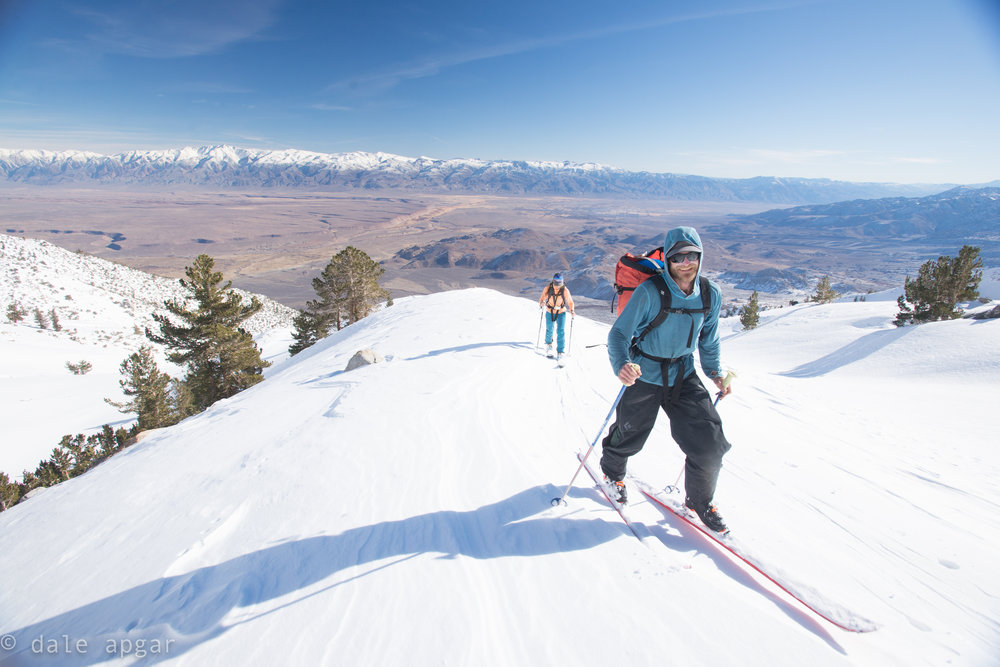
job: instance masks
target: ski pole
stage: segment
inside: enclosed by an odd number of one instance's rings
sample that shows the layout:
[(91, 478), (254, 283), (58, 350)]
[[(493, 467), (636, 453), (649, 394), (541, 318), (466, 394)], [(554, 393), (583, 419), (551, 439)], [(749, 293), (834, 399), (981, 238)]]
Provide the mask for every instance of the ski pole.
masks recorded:
[(627, 386), (623, 384), (622, 388), (614, 401), (606, 418), (595, 438), (588, 448), (586, 453), (582, 458), (578, 467), (561, 497), (551, 499), (551, 506), (557, 506), (563, 503), (566, 496), (572, 487), (575, 480), (590, 454), (594, 448), (614, 414), (618, 405), (622, 398)]
[[(723, 379), (723, 386), (727, 388), (734, 378), (737, 377), (736, 373), (731, 370), (727, 370), (726, 374)], [(717, 395), (715, 400), (712, 407), (716, 407), (723, 394), (721, 390)]]
[(539, 323), (538, 334), (536, 338), (536, 351), (540, 347), (541, 337), (542, 324), (544, 319), (544, 309), (540, 309), (540, 316)]
[(575, 315), (570, 315), (570, 326), (567, 344), (567, 354), (571, 353), (572, 344), (573, 324), (575, 319)]
[(668, 493), (672, 493), (676, 492), (680, 490), (679, 483), (681, 478), (684, 474), (686, 466), (686, 464), (682, 464), (680, 471), (673, 485), (668, 485), (664, 490)]

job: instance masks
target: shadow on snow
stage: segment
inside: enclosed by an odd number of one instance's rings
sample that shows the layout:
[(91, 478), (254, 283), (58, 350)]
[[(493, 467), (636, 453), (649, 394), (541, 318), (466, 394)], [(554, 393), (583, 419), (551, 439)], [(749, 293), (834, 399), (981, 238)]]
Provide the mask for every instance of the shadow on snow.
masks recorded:
[[(50, 664), (91, 665), (118, 657), (105, 651), (110, 644), (142, 639), (151, 650), (154, 640), (169, 648), (169, 653), (145, 656), (149, 663), (175, 657), (247, 620), (223, 621), (229, 613), (303, 591), (299, 597), (280, 605), (286, 607), (354, 580), (372, 575), (423, 553), (484, 559), (538, 556), (590, 548), (623, 535), (625, 528), (601, 519), (568, 519), (558, 516), (529, 517), (548, 509), (555, 490), (553, 486), (538, 486), (473, 511), (442, 511), (348, 530), (336, 535), (324, 535), (284, 542), (217, 564), (143, 584), (14, 631), (18, 652), (0, 656), (0, 664), (5, 667), (43, 660)], [(35, 655), (30, 644), (39, 637), (51, 638), (70, 637), (72, 641), (87, 640), (87, 652), (62, 652), (58, 655)], [(397, 560), (359, 574), (333, 580), (319, 592), (304, 590), (349, 568), (393, 558)], [(276, 610), (263, 610), (253, 618)]]
[(791, 370), (778, 373), (782, 376), (796, 378), (809, 378), (820, 377), (871, 355), (891, 344), (912, 331), (912, 326), (897, 329), (877, 331), (864, 336), (833, 352), (813, 361), (801, 365)]

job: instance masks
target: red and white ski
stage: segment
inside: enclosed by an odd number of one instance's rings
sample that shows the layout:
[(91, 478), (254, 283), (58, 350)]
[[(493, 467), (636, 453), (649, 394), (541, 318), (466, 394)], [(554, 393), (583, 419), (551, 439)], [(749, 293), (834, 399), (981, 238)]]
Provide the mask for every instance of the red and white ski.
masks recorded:
[(672, 516), (676, 516), (698, 531), (713, 543), (739, 562), (748, 566), (815, 614), (843, 630), (859, 633), (871, 632), (879, 628), (876, 623), (849, 610), (838, 603), (829, 600), (810, 587), (801, 584), (765, 565), (746, 550), (731, 533), (720, 535), (710, 530), (689, 510), (684, 506), (679, 494), (669, 494), (655, 489), (641, 480), (631, 476), (629, 478), (651, 502)]

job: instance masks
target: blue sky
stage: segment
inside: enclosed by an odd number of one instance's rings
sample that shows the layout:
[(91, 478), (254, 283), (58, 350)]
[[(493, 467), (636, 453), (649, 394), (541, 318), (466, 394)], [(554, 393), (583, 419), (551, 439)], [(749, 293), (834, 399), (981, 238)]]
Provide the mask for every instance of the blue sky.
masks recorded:
[(855, 0), (738, 2), (731, 0), (416, 1), (174, 0), (0, 0), (0, 148), (84, 149), (101, 153), (222, 144), (269, 149), (292, 148), (321, 152), (378, 151), (410, 156), (591, 162), (628, 169), (725, 177), (796, 176), (861, 181), (980, 183), (1000, 178), (1000, 0)]

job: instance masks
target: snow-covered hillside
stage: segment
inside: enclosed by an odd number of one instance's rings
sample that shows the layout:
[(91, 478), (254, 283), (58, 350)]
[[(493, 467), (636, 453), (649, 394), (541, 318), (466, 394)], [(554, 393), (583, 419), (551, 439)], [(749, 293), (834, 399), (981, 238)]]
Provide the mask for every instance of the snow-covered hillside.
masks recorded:
[[(157, 330), (151, 315), (168, 299), (184, 299), (186, 293), (177, 280), (158, 277), (87, 255), (70, 252), (44, 241), (0, 235), (0, 396), (0, 422), (4, 423), (0, 470), (18, 478), (24, 469), (32, 469), (51, 452), (64, 434), (92, 433), (106, 423), (116, 424), (131, 421), (102, 399), (124, 400), (118, 384), (120, 363), (143, 344), (150, 344), (143, 333), (146, 327)], [(267, 356), (281, 358), (295, 311), (259, 294), (264, 308), (246, 322), (247, 327)], [(20, 323), (10, 323), (5, 313), (12, 302), (28, 313)], [(65, 363), (91, 362), (93, 370), (85, 375), (72, 375)], [(36, 309), (44, 316), (46, 328), (41, 327), (35, 317)], [(52, 326), (53, 310), (61, 331)], [(236, 289), (247, 300), (251, 295)], [(168, 369), (161, 353), (162, 368)]]
[[(758, 330), (737, 333), (735, 317), (725, 321), (723, 362), (739, 373), (733, 394), (719, 405), (733, 447), (723, 468), (717, 500), (733, 531), (767, 561), (881, 626), (861, 636), (832, 627), (727, 559), (696, 533), (634, 496), (630, 512), (649, 537), (639, 542), (583, 476), (563, 507), (550, 507), (577, 467), (576, 453), (593, 441), (619, 387), (601, 346), (609, 326), (576, 317), (569, 365), (561, 370), (534, 350), (539, 314), (532, 301), (478, 289), (407, 298), (274, 367), (264, 382), (142, 442), (91, 471), (1, 514), (0, 583), (0, 664), (91, 664), (109, 659), (108, 650), (187, 664), (765, 665), (774, 666), (993, 665), (1000, 654), (1000, 573), (994, 563), (1000, 543), (1000, 460), (991, 416), (1000, 398), (1000, 320), (960, 320), (896, 329), (891, 299), (766, 310)], [(632, 462), (630, 472), (659, 487), (675, 481), (683, 460), (662, 417), (648, 445)], [(344, 373), (353, 352), (372, 346), (387, 357), (383, 363)]]

